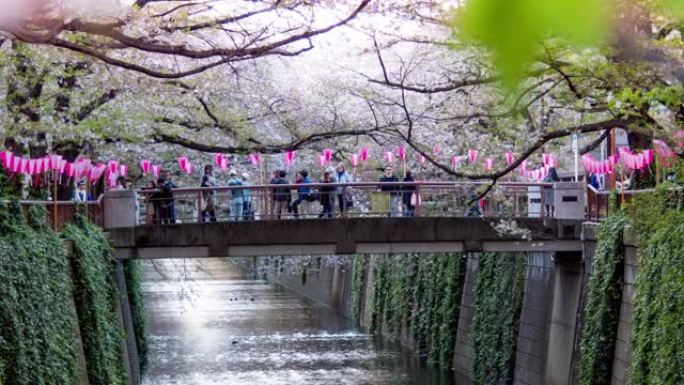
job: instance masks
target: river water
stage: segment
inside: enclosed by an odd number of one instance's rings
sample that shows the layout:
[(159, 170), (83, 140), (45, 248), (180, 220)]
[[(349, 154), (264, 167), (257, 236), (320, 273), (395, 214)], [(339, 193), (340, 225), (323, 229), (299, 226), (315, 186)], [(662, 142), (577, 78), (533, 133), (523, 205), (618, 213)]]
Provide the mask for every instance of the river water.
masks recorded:
[(143, 287), (149, 320), (150, 348), (148, 369), (143, 379), (143, 385), (359, 385), (452, 385), (450, 372), (424, 366), (408, 352), (402, 352), (398, 346), (385, 344), (357, 330), (350, 321), (341, 315), (287, 290), (262, 280), (248, 279), (236, 263), (215, 259), (198, 260), (159, 260), (146, 262)]

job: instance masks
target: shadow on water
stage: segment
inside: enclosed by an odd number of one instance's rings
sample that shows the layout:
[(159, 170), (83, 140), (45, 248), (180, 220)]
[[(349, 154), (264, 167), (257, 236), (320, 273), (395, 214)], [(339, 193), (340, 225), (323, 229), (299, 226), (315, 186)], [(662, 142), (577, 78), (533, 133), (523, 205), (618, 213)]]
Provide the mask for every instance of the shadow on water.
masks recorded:
[(425, 366), (409, 352), (402, 351), (399, 346), (381, 341), (357, 330), (348, 319), (303, 297), (262, 280), (245, 279), (240, 269), (219, 259), (200, 260), (159, 260), (146, 262), (143, 288), (148, 312), (151, 343), (149, 366), (142, 385), (304, 385), (372, 384), (421, 385), (454, 385), (451, 372)]

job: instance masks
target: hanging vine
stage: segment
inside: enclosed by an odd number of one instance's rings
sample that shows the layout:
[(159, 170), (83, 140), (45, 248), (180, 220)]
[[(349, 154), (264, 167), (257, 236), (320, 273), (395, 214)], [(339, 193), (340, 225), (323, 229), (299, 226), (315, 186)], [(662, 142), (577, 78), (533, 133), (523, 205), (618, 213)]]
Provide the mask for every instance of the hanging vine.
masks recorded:
[(78, 377), (78, 369), (74, 345), (76, 316), (70, 304), (71, 290), (67, 257), (61, 242), (54, 232), (47, 226), (46, 212), (43, 206), (31, 207), (28, 224), (18, 203), (0, 204), (0, 383), (6, 385), (75, 384)]
[[(450, 368), (455, 342), (455, 336), (461, 298), (463, 275), (461, 268), (461, 254), (417, 255), (377, 256), (372, 259), (373, 279), (373, 297), (371, 311), (371, 331), (392, 338), (398, 338), (405, 332), (412, 333), (417, 353), (432, 362)], [(353, 305), (359, 303), (352, 300)], [(355, 269), (360, 266), (355, 263)]]
[(124, 269), (132, 318), (133, 325), (135, 333), (137, 350), (138, 350), (140, 368), (141, 372), (145, 371), (148, 361), (148, 340), (146, 316), (145, 308), (142, 291), (142, 265), (140, 260), (129, 260), (124, 263)]
[(581, 357), (580, 364), (580, 381), (582, 385), (605, 385), (610, 384), (614, 351), (620, 312), (624, 272), (624, 260), (623, 231), (628, 222), (627, 218), (623, 213), (618, 211), (601, 223), (598, 234), (598, 241), (592, 264), (592, 274), (587, 287), (587, 301), (584, 311), (582, 337), (580, 344)]
[(629, 383), (633, 385), (660, 384), (684, 384), (684, 316), (684, 252), (684, 193), (670, 185), (665, 185), (655, 194), (638, 198), (629, 209), (630, 215), (634, 221), (639, 241), (639, 268), (636, 279), (636, 295), (633, 319), (633, 360)]
[(61, 234), (66, 239), (74, 242), (74, 253), (71, 263), (75, 287), (74, 294), (87, 364), (90, 385), (125, 385), (127, 381), (121, 346), (123, 335), (119, 322), (119, 316), (117, 306), (117, 289), (113, 279), (113, 265), (111, 259), (111, 248), (103, 231), (89, 222), (82, 216), (76, 216), (74, 224), (68, 225)]
[(526, 268), (526, 254), (520, 253), (482, 253), (479, 257), (479, 267), (475, 295), (475, 313), (470, 337), (474, 347), (474, 382), (479, 385), (500, 384), (512, 384), (515, 362), (516, 344), (523, 299)]

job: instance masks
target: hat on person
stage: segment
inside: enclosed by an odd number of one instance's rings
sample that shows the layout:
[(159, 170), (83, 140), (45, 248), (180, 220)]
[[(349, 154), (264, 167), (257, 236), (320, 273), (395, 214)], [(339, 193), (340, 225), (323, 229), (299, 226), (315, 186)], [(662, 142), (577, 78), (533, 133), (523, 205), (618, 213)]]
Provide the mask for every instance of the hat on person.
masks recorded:
[(242, 178), (246, 180), (247, 179), (249, 178), (249, 174), (245, 172), (241, 174)]
[(237, 172), (234, 170), (230, 170), (229, 173), (230, 176), (233, 177), (237, 175)]

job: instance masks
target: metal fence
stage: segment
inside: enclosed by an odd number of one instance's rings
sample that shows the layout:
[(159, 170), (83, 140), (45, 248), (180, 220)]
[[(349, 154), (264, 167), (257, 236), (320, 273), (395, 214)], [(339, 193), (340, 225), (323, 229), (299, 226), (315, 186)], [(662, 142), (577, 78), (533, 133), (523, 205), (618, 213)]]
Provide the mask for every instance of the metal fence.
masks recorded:
[(487, 188), (487, 184), (475, 182), (428, 182), (364, 183), (328, 183), (264, 185), (199, 188), (182, 188), (170, 190), (138, 190), (138, 224), (193, 223), (209, 221), (244, 220), (268, 220), (283, 219), (389, 216), (401, 217), (424, 216), (458, 217), (467, 216), (500, 217), (541, 217), (546, 215), (543, 189), (553, 187), (545, 183), (502, 183), (494, 185), (484, 198), (478, 199), (479, 194)]

